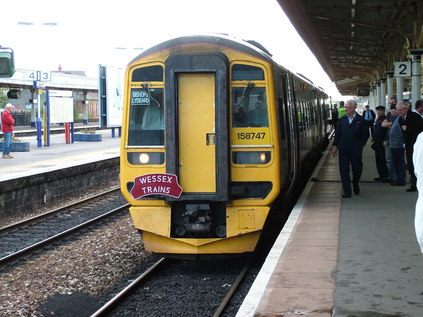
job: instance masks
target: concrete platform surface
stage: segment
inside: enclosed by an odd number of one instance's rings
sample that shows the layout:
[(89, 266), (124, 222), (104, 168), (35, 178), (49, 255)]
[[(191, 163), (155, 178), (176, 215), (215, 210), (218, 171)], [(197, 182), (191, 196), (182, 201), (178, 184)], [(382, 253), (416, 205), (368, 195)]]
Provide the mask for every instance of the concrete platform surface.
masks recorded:
[(264, 316), (365, 317), (400, 316), (419, 317), (423, 316), (423, 257), (418, 246), (414, 230), (414, 210), (417, 197), (417, 192), (406, 192), (406, 187), (394, 187), (386, 183), (379, 183), (372, 180), (377, 177), (374, 154), (370, 147), (366, 145), (363, 157), (364, 169), (360, 185), (361, 191), (360, 195), (345, 199), (341, 198), (342, 191), (338, 169), (338, 159), (327, 154), (321, 161), (313, 176), (318, 178), (319, 182), (308, 184), (274, 246), (237, 316)]
[(52, 134), (50, 137), (50, 147), (37, 147), (37, 141), (36, 136), (19, 137), (20, 140), (30, 142), (30, 151), (26, 152), (10, 152), (14, 159), (4, 159), (0, 158), (0, 181), (21, 177), (82, 164), (115, 157), (119, 157), (120, 137), (112, 138), (111, 130), (98, 130), (96, 133), (102, 134), (102, 141), (96, 142), (86, 142), (76, 141), (67, 145), (64, 134)]

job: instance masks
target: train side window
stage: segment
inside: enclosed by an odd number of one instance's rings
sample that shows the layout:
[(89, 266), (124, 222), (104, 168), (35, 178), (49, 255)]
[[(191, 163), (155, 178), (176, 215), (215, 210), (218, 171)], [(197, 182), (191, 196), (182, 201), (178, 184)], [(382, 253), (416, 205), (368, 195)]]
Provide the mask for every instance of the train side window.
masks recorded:
[(266, 96), (266, 92), (264, 87), (254, 87), (252, 84), (245, 87), (232, 87), (232, 98), (233, 118), (232, 127), (268, 127), (268, 114)]
[(129, 126), (128, 145), (138, 146), (157, 145), (164, 145), (164, 118), (163, 95), (163, 88), (149, 88), (147, 86), (144, 88), (131, 88), (131, 96)]
[(154, 66), (150, 66), (139, 68), (134, 70), (132, 74), (132, 82), (151, 82), (155, 81), (159, 82), (163, 82), (163, 67), (160, 65), (152, 65)]
[(232, 67), (232, 81), (243, 81), (260, 80), (264, 80), (264, 73), (263, 69), (259, 68), (259, 67), (241, 64), (234, 64)]

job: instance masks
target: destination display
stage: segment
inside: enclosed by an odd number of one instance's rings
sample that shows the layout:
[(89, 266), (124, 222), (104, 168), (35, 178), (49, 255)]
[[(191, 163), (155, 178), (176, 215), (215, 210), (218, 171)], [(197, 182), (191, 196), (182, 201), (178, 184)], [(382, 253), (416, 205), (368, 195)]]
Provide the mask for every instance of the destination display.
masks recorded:
[(150, 105), (150, 97), (148, 93), (145, 89), (131, 89), (131, 105), (135, 105), (146, 106)]

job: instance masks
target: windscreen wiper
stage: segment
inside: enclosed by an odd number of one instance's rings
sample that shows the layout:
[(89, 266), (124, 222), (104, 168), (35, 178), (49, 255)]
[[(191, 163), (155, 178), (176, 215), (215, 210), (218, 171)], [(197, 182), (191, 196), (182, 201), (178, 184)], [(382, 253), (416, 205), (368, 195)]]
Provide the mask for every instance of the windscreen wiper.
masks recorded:
[(250, 82), (245, 85), (244, 89), (240, 98), (240, 101), (236, 103), (234, 108), (235, 108), (241, 105), (245, 99), (251, 92), (254, 87), (255, 87), (255, 83), (251, 82)]
[(155, 102), (156, 102), (157, 106), (160, 108), (161, 106), (157, 99), (157, 98), (154, 94), (150, 89), (148, 84), (142, 84), (141, 87), (147, 91), (147, 93), (151, 99)]

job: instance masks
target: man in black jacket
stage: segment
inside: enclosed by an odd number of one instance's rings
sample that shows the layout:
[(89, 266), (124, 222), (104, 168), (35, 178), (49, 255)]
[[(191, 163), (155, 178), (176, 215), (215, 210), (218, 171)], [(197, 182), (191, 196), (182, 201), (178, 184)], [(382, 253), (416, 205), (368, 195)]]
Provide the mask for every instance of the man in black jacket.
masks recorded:
[(366, 143), (369, 136), (368, 130), (368, 126), (362, 117), (356, 112), (357, 104), (355, 100), (348, 100), (345, 104), (346, 115), (339, 119), (337, 128), (337, 132), (333, 143), (332, 152), (333, 157), (335, 157), (339, 151), (339, 169), (344, 192), (343, 197), (346, 198), (351, 198), (350, 164), (352, 171), (352, 179), (354, 194), (359, 195), (360, 191), (359, 184), (358, 184), (363, 170), (362, 155), (363, 148)]
[(372, 147), (375, 152), (375, 157), (377, 170), (379, 175), (380, 176), (374, 179), (376, 181), (385, 182), (389, 182), (388, 177), (388, 171), (386, 159), (385, 154), (385, 144), (386, 136), (388, 128), (382, 126), (382, 122), (386, 119), (385, 112), (385, 107), (383, 106), (376, 107), (377, 117), (376, 121), (374, 125), (373, 130)]
[(423, 120), (421, 116), (417, 113), (410, 110), (410, 105), (407, 103), (400, 103), (397, 107), (398, 112), (400, 116), (399, 121), (403, 132), (406, 154), (407, 164), (407, 168), (410, 174), (410, 188), (407, 189), (408, 192), (413, 192), (417, 191), (416, 183), (417, 179), (414, 172), (414, 167), (412, 158), (413, 156), (413, 147), (419, 134), (423, 131)]

